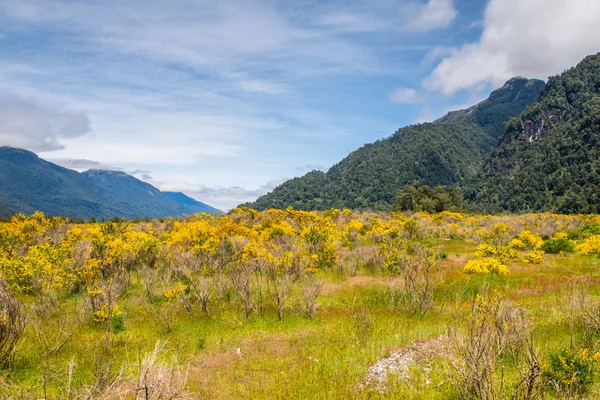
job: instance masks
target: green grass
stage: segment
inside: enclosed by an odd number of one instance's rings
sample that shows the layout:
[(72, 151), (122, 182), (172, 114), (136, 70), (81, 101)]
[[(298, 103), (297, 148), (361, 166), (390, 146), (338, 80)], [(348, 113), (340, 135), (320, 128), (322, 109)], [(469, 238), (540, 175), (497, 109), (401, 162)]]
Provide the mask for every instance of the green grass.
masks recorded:
[[(457, 318), (468, 313), (470, 299), (485, 284), (503, 294), (511, 303), (525, 308), (533, 326), (536, 343), (543, 356), (553, 348), (571, 343), (568, 308), (565, 299), (571, 284), (587, 279), (599, 282), (598, 259), (574, 254), (566, 256), (546, 255), (543, 265), (530, 265), (517, 261), (510, 264), (511, 275), (504, 277), (464, 275), (457, 261), (473, 253), (475, 245), (456, 240), (439, 242), (448, 256), (437, 274), (441, 281), (436, 293), (437, 309), (422, 318), (408, 318), (391, 309), (386, 284), (387, 276), (373, 276), (361, 271), (357, 277), (341, 276), (333, 272), (323, 273), (321, 277), (326, 283), (315, 319), (308, 318), (300, 312), (298, 304), (290, 303), (283, 322), (279, 322), (273, 305), (267, 306), (263, 317), (254, 313), (246, 324), (236, 302), (224, 302), (212, 306), (213, 312), (205, 316), (197, 306), (188, 313), (178, 302), (158, 305), (159, 312), (169, 312), (173, 324), (170, 332), (155, 317), (145, 297), (142, 285), (134, 279), (123, 297), (117, 300), (124, 313), (124, 331), (117, 334), (109, 333), (110, 345), (103, 355), (114, 375), (122, 366), (126, 376), (135, 377), (140, 356), (152, 351), (157, 341), (166, 341), (165, 360), (174, 359), (183, 368), (189, 368), (188, 389), (198, 398), (346, 399), (357, 398), (449, 399), (460, 398), (445, 378), (441, 359), (433, 363), (430, 384), (426, 384), (422, 371), (414, 370), (412, 382), (392, 378), (387, 392), (357, 390), (370, 365), (397, 349), (409, 346), (414, 342), (440, 337)], [(69, 364), (73, 362), (72, 388), (79, 390), (93, 383), (100, 363), (106, 328), (77, 314), (83, 300), (80, 296), (66, 296), (60, 299), (60, 308), (50, 317), (40, 323), (52, 334), (57, 334), (60, 319), (71, 315), (72, 338), (55, 354), (47, 354), (31, 322), (27, 328), (11, 366), (0, 371), (0, 398), (64, 398), (66, 393)], [(576, 328), (572, 333), (576, 345), (582, 344), (582, 331)], [(600, 295), (598, 284), (589, 286), (593, 295)], [(24, 301), (30, 306), (33, 299), (25, 297)]]

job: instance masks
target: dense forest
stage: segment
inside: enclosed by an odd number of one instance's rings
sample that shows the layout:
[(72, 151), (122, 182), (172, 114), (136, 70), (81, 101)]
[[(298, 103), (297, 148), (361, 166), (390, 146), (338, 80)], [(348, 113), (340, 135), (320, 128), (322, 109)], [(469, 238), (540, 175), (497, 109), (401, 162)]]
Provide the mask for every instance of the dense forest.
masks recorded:
[(398, 191), (407, 185), (428, 186), (455, 186), (463, 190), (469, 209), (486, 212), (525, 212), (548, 211), (564, 213), (600, 213), (600, 154), (600, 53), (586, 58), (575, 67), (550, 78), (545, 86), (541, 81), (513, 78), (501, 88), (493, 92), (487, 100), (466, 110), (452, 112), (432, 123), (414, 125), (400, 129), (391, 137), (365, 146), (352, 153), (326, 173), (316, 172), (288, 181), (250, 205), (258, 209), (292, 207), (300, 209), (318, 210), (333, 207), (346, 207), (355, 209), (390, 210), (396, 202)]
[(467, 197), (478, 208), (490, 211), (508, 210), (513, 212), (542, 211), (596, 213), (600, 211), (599, 193), (600, 189), (600, 179), (598, 172), (600, 165), (599, 151), (600, 139), (600, 55), (586, 57), (578, 66), (549, 79), (539, 101), (517, 117), (507, 123), (499, 148), (494, 151), (477, 180), (468, 190)]
[(286, 182), (248, 206), (258, 209), (293, 207), (304, 210), (325, 210), (333, 207), (342, 208), (392, 210), (398, 190), (406, 185), (416, 183), (423, 185), (455, 185), (464, 186), (476, 176), (489, 153), (496, 147), (505, 122), (511, 117), (518, 115), (527, 106), (537, 100), (544, 85), (544, 81), (513, 78), (502, 87), (496, 90), (484, 101), (468, 109), (452, 112), (435, 122), (408, 126), (400, 129), (390, 137), (365, 146), (353, 152), (325, 173), (314, 171), (300, 178), (296, 178)]

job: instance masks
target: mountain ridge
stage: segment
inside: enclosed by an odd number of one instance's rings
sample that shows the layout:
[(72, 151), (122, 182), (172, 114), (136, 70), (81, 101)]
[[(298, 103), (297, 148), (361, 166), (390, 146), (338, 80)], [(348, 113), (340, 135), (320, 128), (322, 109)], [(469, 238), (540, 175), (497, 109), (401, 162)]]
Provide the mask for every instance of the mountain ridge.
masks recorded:
[(244, 206), (260, 209), (293, 207), (308, 210), (321, 210), (334, 207), (341, 208), (391, 210), (399, 188), (415, 182), (430, 185), (464, 185), (474, 177), (490, 152), (497, 146), (502, 129), (507, 120), (517, 115), (539, 98), (539, 94), (545, 85), (543, 81), (516, 77), (509, 80), (501, 87), (491, 92), (488, 98), (469, 108), (448, 113), (434, 122), (407, 126), (399, 129), (391, 136), (363, 146), (352, 152), (325, 172), (313, 171), (303, 176), (286, 181), (271, 192)]
[(550, 78), (538, 102), (529, 107), (522, 113), (508, 122), (502, 135), (499, 147), (493, 152), (467, 194), (467, 199), (482, 210), (493, 212), (503, 210), (514, 212), (549, 211), (564, 213), (600, 213), (600, 53), (585, 58), (574, 67)]
[(94, 169), (80, 173), (57, 165), (41, 158), (31, 151), (7, 146), (0, 146), (0, 204), (11, 212), (30, 214), (36, 211), (41, 211), (45, 214), (87, 219), (94, 218), (108, 219), (117, 216), (122, 218), (180, 216), (196, 213), (198, 208), (186, 205), (174, 200), (153, 186), (121, 171)]

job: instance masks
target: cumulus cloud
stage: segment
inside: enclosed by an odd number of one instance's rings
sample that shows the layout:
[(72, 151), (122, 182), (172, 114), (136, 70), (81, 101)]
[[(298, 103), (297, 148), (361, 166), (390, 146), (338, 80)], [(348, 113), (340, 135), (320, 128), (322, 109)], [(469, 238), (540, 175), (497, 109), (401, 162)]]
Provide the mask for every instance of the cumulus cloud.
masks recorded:
[(414, 89), (408, 88), (400, 88), (393, 93), (390, 98), (393, 102), (401, 104), (418, 104), (423, 102), (426, 100), (426, 96), (422, 93), (421, 93)]
[(587, 55), (600, 51), (600, 0), (490, 0), (485, 12), (482, 35), (478, 41), (451, 50), (451, 55), (443, 59), (424, 82), (425, 88), (451, 94), (463, 89), (468, 89), (490, 84), (498, 86), (515, 75), (542, 78), (558, 73), (575, 64)]
[(89, 119), (85, 113), (68, 111), (56, 110), (16, 96), (2, 96), (0, 100), (0, 144), (37, 151), (51, 151), (65, 148), (61, 143), (61, 139), (75, 138), (85, 135), (91, 131)]

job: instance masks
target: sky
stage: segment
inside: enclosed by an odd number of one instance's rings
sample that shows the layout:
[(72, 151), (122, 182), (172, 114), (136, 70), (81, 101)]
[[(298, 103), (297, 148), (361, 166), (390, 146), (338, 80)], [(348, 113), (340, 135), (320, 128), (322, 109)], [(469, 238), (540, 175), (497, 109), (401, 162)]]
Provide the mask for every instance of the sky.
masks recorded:
[(401, 126), (431, 121), (451, 110), (464, 108), (481, 100), (513, 76), (544, 79), (577, 64), (583, 57), (600, 51), (600, 0), (292, 0), (169, 0), (0, 0), (0, 144), (29, 149), (43, 158), (78, 171), (94, 168), (123, 170), (164, 190), (180, 191), (225, 211), (266, 193), (285, 180), (316, 170), (325, 171), (361, 145), (391, 136)]

